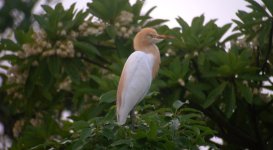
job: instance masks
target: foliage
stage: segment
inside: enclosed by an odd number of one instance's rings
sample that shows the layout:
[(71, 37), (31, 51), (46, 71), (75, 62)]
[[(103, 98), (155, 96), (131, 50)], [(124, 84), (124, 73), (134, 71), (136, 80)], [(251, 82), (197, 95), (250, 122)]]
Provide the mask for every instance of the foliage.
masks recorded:
[[(206, 145), (212, 148), (229, 149), (273, 149), (272, 97), (262, 92), (266, 89), (272, 90), (271, 74), (273, 57), (271, 58), (273, 26), (272, 20), (273, 4), (270, 0), (263, 0), (263, 5), (251, 0), (247, 0), (251, 12), (238, 11), (239, 20), (233, 20), (236, 25), (234, 29), (235, 33), (227, 37), (223, 36), (231, 27), (231, 23), (220, 27), (216, 25), (216, 19), (205, 23), (203, 15), (194, 18), (190, 25), (180, 17), (176, 18), (180, 27), (171, 29), (162, 24), (167, 20), (150, 18), (150, 14), (155, 7), (142, 14), (143, 2), (139, 0), (135, 4), (131, 4), (126, 0), (93, 0), (86, 11), (75, 11), (75, 4), (66, 10), (59, 3), (53, 8), (47, 5), (43, 6), (45, 13), (33, 16), (39, 27), (34, 25), (25, 31), (17, 29), (14, 33), (16, 41), (5, 39), (0, 41), (0, 50), (9, 52), (1, 57), (1, 61), (9, 61), (11, 67), (1, 63), (1, 68), (8, 72), (0, 75), (4, 81), (0, 91), (0, 120), (5, 126), (5, 132), (13, 141), (12, 149), (152, 149), (197, 149), (201, 145)], [(158, 77), (153, 83), (150, 92), (145, 99), (137, 108), (137, 127), (133, 131), (130, 125), (118, 126), (115, 122), (115, 94), (120, 73), (125, 60), (132, 51), (132, 41), (134, 34), (144, 27), (155, 27), (159, 33), (175, 35), (175, 39), (165, 41), (159, 44), (162, 62)], [(224, 141), (222, 146), (208, 140), (213, 136), (221, 137)], [(71, 114), (68, 120), (62, 120), (63, 112), (68, 110)]]
[[(0, 33), (2, 33), (9, 28), (19, 28), (26, 31), (28, 29), (32, 22), (32, 12), (35, 6), (36, 5), (41, 1), (37, 0), (29, 0), (25, 1), (21, 0), (15, 0), (11, 1), (7, 0), (4, 0), (0, 3), (4, 6), (0, 8), (0, 17), (1, 15), (0, 22)], [(58, 0), (47, 0), (44, 2), (51, 3), (56, 1)]]

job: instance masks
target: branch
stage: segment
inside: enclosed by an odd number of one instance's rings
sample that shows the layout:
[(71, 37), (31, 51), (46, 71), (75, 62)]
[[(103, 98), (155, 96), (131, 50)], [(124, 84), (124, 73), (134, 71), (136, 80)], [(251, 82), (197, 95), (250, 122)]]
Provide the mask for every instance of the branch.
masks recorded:
[(254, 132), (257, 140), (257, 147), (261, 148), (259, 149), (264, 149), (264, 145), (262, 137), (259, 131), (257, 116), (256, 109), (254, 105), (253, 106), (249, 105), (248, 106), (250, 113), (250, 118), (253, 125)]
[(266, 104), (260, 108), (257, 112), (258, 114), (266, 110), (270, 107), (272, 107), (273, 101), (272, 99), (271, 101)]
[(82, 56), (83, 57), (79, 57), (82, 59), (97, 66), (112, 72), (113, 70), (111, 68), (107, 67), (102, 64), (99, 63), (87, 58)]
[(201, 111), (213, 121), (218, 126), (220, 130), (218, 130), (219, 136), (223, 138), (223, 140), (228, 141), (226, 142), (234, 144), (238, 146), (248, 147), (255, 147), (256, 143), (257, 143), (256, 140), (251, 137), (247, 132), (248, 131), (243, 130), (237, 126), (233, 123), (231, 123), (219, 109), (213, 106), (206, 109), (205, 109), (197, 103), (192, 103), (192, 107), (197, 109)]
[(192, 61), (193, 67), (196, 72), (196, 76), (199, 81), (200, 81), (202, 77), (201, 78), (201, 73), (200, 73), (198, 65), (194, 59), (190, 60)]

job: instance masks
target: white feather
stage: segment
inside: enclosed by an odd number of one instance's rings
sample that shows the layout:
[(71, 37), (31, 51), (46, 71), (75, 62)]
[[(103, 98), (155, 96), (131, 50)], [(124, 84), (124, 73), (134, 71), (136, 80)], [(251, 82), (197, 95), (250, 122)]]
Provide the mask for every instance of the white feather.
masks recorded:
[(120, 107), (117, 113), (118, 123), (119, 124), (121, 125), (125, 123), (128, 115), (135, 105), (141, 101), (147, 93), (151, 85), (152, 79), (152, 70), (154, 63), (154, 56), (141, 51), (136, 51), (130, 55), (125, 64), (123, 70), (125, 74), (124, 83), (122, 92), (121, 97), (121, 102)]

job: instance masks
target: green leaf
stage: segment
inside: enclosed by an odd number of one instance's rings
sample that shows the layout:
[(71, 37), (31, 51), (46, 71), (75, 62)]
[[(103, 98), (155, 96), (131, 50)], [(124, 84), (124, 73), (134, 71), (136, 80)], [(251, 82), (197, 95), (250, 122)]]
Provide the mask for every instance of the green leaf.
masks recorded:
[(13, 61), (17, 61), (18, 59), (19, 58), (15, 55), (5, 55), (1, 57), (0, 56), (0, 61), (5, 60), (13, 62)]
[(177, 111), (184, 103), (179, 100), (177, 100), (173, 103), (172, 107), (173, 105), (173, 109), (174, 107)]
[(203, 91), (204, 89), (203, 85), (196, 84), (192, 83), (188, 83), (186, 86), (187, 89), (192, 93), (194, 97), (198, 98), (200, 100), (205, 100), (206, 97)]
[(88, 43), (84, 42), (75, 41), (74, 44), (75, 48), (76, 48), (84, 54), (87, 55), (87, 56), (92, 58), (94, 55), (100, 55), (100, 53), (97, 48), (92, 45)]
[(199, 16), (201, 17), (197, 17), (193, 18), (191, 25), (191, 29), (193, 33), (198, 34), (199, 34), (202, 29), (205, 17), (204, 16), (204, 15)]
[(221, 75), (228, 76), (232, 74), (233, 73), (230, 67), (231, 66), (225, 65), (220, 66), (218, 69), (217, 67), (217, 72), (221, 74)]
[(174, 58), (174, 59), (171, 63), (170, 65), (173, 70), (172, 69), (173, 76), (174, 74), (174, 79), (175, 79), (181, 75), (181, 63), (179, 57), (178, 57)]
[(228, 62), (228, 60), (227, 53), (224, 51), (210, 51), (206, 53), (206, 57), (214, 63), (218, 65), (225, 64), (229, 63)]
[(266, 7), (267, 7), (271, 14), (271, 18), (273, 15), (273, 1), (271, 0), (262, 0)]
[(107, 0), (93, 0), (92, 3), (90, 3), (88, 4), (89, 10), (93, 15), (107, 22), (113, 22), (113, 18), (114, 20), (119, 14), (122, 10), (126, 10), (126, 6), (127, 7), (130, 5), (128, 1), (129, 0), (115, 0), (111, 1)]
[(20, 46), (11, 40), (7, 39), (2, 39), (0, 42), (0, 51), (3, 50), (17, 51), (21, 49)]
[(189, 28), (189, 24), (188, 26), (187, 22), (180, 17), (179, 17), (176, 19), (179, 24), (182, 28), (183, 31), (186, 30), (190, 29)]
[(224, 82), (223, 83), (211, 91), (208, 96), (206, 101), (204, 102), (203, 107), (206, 108), (207, 108), (212, 105), (223, 92), (227, 84), (228, 83)]
[(32, 39), (30, 35), (30, 34), (23, 32), (25, 31), (18, 30), (16, 31), (15, 32), (15, 37), (17, 41), (19, 44), (29, 43), (33, 40)]
[(227, 100), (225, 110), (225, 114), (227, 117), (228, 118), (232, 117), (231, 116), (234, 112), (236, 108), (236, 99), (235, 90), (233, 86), (229, 89), (228, 88), (227, 95)]
[(81, 132), (80, 139), (81, 141), (85, 141), (87, 138), (91, 136), (91, 132), (92, 132), (91, 128), (87, 128), (83, 129), (83, 131)]
[(240, 93), (243, 98), (250, 104), (254, 103), (253, 102), (253, 95), (251, 89), (247, 86), (246, 86), (240, 82), (236, 82), (237, 89)]
[(48, 5), (42, 5), (43, 10), (47, 13), (52, 13), (53, 11), (53, 9)]
[(113, 39), (116, 37), (116, 32), (114, 27), (112, 26), (108, 26), (106, 29), (107, 34)]
[(73, 82), (79, 82), (80, 80), (80, 72), (82, 71), (80, 71), (83, 65), (80, 60), (74, 60), (68, 59), (64, 61), (63, 60), (63, 64), (65, 68), (64, 69), (64, 70), (71, 78)]
[(88, 122), (80, 120), (81, 121), (77, 121), (73, 123), (72, 128), (76, 130), (81, 130), (89, 127), (89, 126)]
[(189, 70), (190, 59), (189, 58), (185, 58), (186, 59), (183, 59), (182, 64), (182, 68), (181, 68), (182, 70), (181, 73), (182, 71), (181, 75), (183, 79), (188, 72)]
[(50, 24), (49, 26), (48, 21), (46, 21), (44, 16), (34, 15), (35, 20), (38, 22), (41, 27), (47, 31), (52, 31), (50, 28)]
[(160, 25), (168, 21), (169, 20), (160, 19), (156, 19), (154, 20), (149, 21), (144, 25), (147, 27), (152, 27)]
[(100, 103), (111, 103), (115, 101), (116, 99), (116, 90), (111, 90), (113, 91), (109, 91), (101, 95), (100, 99)]
[(234, 33), (230, 35), (221, 42), (224, 43), (228, 42), (232, 40), (237, 40), (238, 37), (242, 35), (242, 33)]
[(155, 6), (154, 6), (148, 10), (145, 14), (144, 16), (149, 16), (152, 11), (157, 7)]
[(110, 146), (115, 147), (121, 145), (130, 145), (131, 141), (131, 139), (121, 139), (119, 140), (118, 140), (112, 143)]
[(264, 13), (266, 16), (271, 16), (267, 13), (266, 9), (257, 2), (253, 0), (245, 0), (252, 5), (248, 6), (250, 7), (256, 11)]
[(48, 63), (49, 70), (51, 74), (55, 77), (59, 76), (60, 74), (61, 66), (61, 62), (60, 58), (56, 56), (51, 56), (53, 57), (50, 57), (47, 59)]

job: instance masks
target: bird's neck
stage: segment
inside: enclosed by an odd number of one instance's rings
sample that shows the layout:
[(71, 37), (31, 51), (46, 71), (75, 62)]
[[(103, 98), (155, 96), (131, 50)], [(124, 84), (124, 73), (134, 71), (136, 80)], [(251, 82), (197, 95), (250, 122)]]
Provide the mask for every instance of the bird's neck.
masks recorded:
[(155, 56), (160, 56), (160, 53), (157, 46), (154, 44), (149, 44), (145, 45), (141, 45), (143, 46), (137, 45), (138, 46), (135, 45), (134, 47), (135, 51), (143, 51), (143, 52), (151, 54)]
[[(144, 53), (152, 54), (154, 58), (154, 60), (152, 70), (152, 74), (153, 78), (155, 78), (158, 72), (160, 63), (161, 63), (160, 54), (159, 50), (155, 44), (150, 44), (152, 45), (146, 46), (147, 47), (141, 49), (141, 51), (146, 52)], [(136, 51), (138, 51), (137, 48)]]

